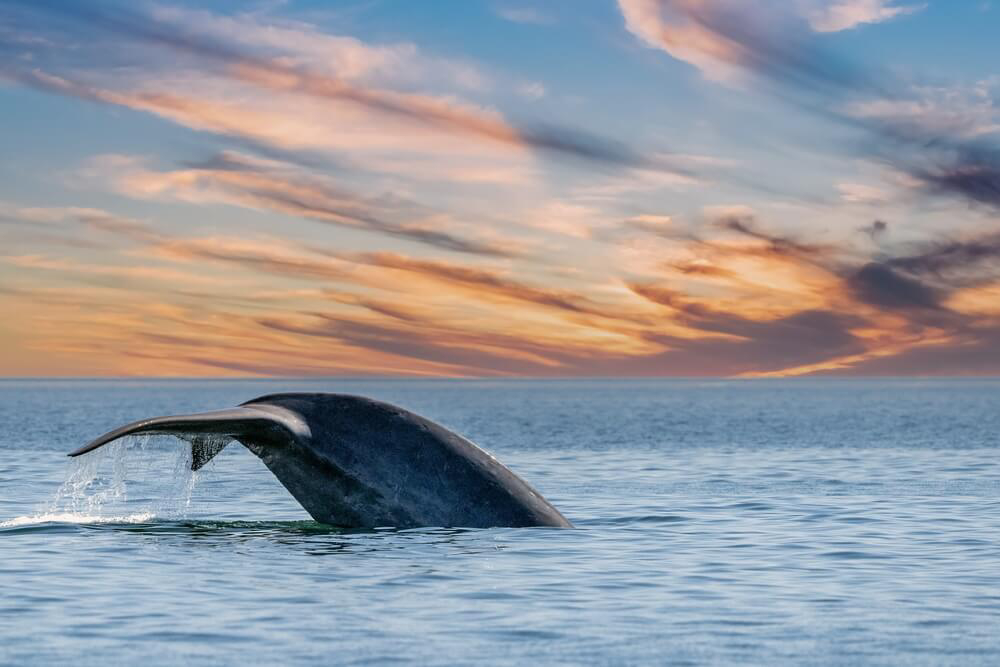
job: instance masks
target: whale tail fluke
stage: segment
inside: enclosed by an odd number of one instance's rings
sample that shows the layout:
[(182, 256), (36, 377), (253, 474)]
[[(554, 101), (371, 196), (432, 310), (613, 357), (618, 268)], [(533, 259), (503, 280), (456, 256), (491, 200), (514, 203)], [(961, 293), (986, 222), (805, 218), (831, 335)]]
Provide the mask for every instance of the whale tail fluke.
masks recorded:
[(264, 444), (269, 440), (286, 440), (291, 434), (308, 436), (308, 426), (294, 413), (272, 406), (242, 407), (195, 414), (158, 417), (136, 421), (108, 432), (68, 455), (74, 457), (87, 453), (124, 436), (162, 434), (174, 435), (191, 443), (192, 451), (192, 470), (200, 469), (219, 453), (231, 440), (236, 439), (246, 444)]
[(316, 522), (339, 526), (365, 528), (435, 526), (470, 527), (572, 526), (567, 520), (537, 492), (494, 457), (460, 435), (401, 408), (359, 396), (317, 393), (291, 393), (265, 395), (230, 409), (194, 414), (157, 417), (129, 423), (105, 434), (69, 454), (78, 457), (126, 435), (172, 435), (191, 448), (190, 468), (202, 468), (234, 440), (256, 456)]

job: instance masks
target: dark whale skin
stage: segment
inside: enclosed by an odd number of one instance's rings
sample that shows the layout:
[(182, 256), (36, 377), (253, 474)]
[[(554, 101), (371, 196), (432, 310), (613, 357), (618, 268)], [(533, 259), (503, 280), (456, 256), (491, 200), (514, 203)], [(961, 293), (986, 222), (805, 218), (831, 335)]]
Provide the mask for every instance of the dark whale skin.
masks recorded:
[(355, 528), (396, 527), (571, 527), (570, 522), (541, 495), (490, 454), (454, 432), (402, 408), (360, 396), (319, 393), (287, 393), (262, 396), (231, 410), (144, 420), (116, 429), (71, 454), (80, 455), (124, 435), (146, 433), (170, 433), (194, 442), (198, 468), (221, 449), (221, 445), (198, 456), (199, 437), (223, 436), (238, 440), (255, 453), (317, 522)]

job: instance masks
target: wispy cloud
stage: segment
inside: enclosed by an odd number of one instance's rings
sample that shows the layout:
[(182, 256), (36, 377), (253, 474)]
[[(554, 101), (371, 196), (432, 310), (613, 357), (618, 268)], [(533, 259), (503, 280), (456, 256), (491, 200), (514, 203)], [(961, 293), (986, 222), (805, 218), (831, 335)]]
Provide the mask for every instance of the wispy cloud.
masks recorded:
[(806, 12), (810, 25), (819, 32), (834, 32), (851, 29), (863, 24), (877, 23), (893, 19), (920, 11), (926, 7), (925, 3), (903, 5), (891, 0), (835, 0), (831, 2), (821, 2)]
[(552, 23), (553, 21), (552, 17), (541, 10), (537, 7), (531, 6), (519, 6), (503, 4), (504, 5), (494, 5), (493, 10), (496, 15), (507, 21), (524, 24), (545, 25)]
[(174, 199), (197, 204), (220, 202), (257, 210), (267, 210), (344, 227), (360, 229), (406, 240), (453, 252), (501, 257), (514, 256), (518, 251), (517, 244), (471, 240), (433, 227), (418, 218), (432, 218), (419, 205), (402, 201), (363, 197), (344, 190), (317, 176), (311, 176), (289, 165), (249, 158), (236, 153), (227, 152), (183, 169), (164, 171), (149, 170), (139, 159), (128, 156), (104, 156), (95, 159), (85, 171), (86, 176), (111, 183), (118, 191), (129, 196)]
[[(832, 372), (883, 365), (893, 356), (940, 353), (955, 345), (981, 347), (992, 336), (989, 322), (1000, 317), (984, 305), (1000, 283), (1000, 251), (993, 235), (873, 248), (856, 235), (857, 244), (810, 243), (768, 231), (751, 212), (734, 207), (715, 210), (698, 237), (679, 232), (672, 238), (638, 228), (687, 253), (687, 258), (662, 263), (659, 274), (631, 277), (620, 293), (578, 284), (574, 289), (537, 285), (505, 269), (411, 257), (395, 253), (356, 253), (275, 239), (199, 238), (135, 232), (133, 225), (110, 225), (105, 229), (137, 244), (123, 252), (155, 261), (138, 267), (76, 262), (41, 256), (8, 256), (1, 262), (76, 285), (73, 296), (39, 296), (38, 287), (0, 297), (47, 308), (38, 335), (60, 350), (68, 321), (77, 326), (79, 308), (91, 308), (79, 284), (132, 296), (111, 300), (95, 295), (93, 308), (114, 314), (101, 328), (79, 325), (77, 332), (94, 346), (110, 340), (142, 369), (144, 363), (191, 373), (193, 368), (240, 373), (404, 372), (458, 375), (753, 374)], [(162, 296), (156, 302), (142, 299), (152, 292)]]
[[(3, 324), (0, 365), (88, 373), (228, 374), (607, 375), (760, 375), (872, 372), (987, 372), (1000, 337), (1000, 248), (994, 222), (1000, 206), (996, 81), (927, 84), (829, 51), (840, 40), (820, 34), (918, 14), (919, 3), (867, 1), (745, 3), (732, 0), (619, 0), (626, 26), (643, 44), (693, 65), (724, 88), (695, 82), (715, 104), (739, 93), (741, 110), (712, 112), (683, 126), (684, 153), (663, 152), (643, 137), (670, 136), (673, 126), (632, 127), (632, 116), (601, 123), (600, 100), (586, 100), (591, 127), (619, 128), (628, 141), (574, 129), (570, 100), (557, 77), (534, 83), (535, 73), (508, 74), (401, 40), (379, 43), (325, 33), (314, 25), (265, 14), (231, 14), (155, 5), (14, 2), (0, 8), (1, 73), (6, 82), (78, 100), (146, 113), (176, 126), (140, 147), (61, 165), (45, 176), (55, 202), (81, 201), (87, 207), (0, 205), (0, 305), (14, 317)], [(802, 206), (783, 196), (785, 184), (811, 175), (774, 170), (779, 158), (734, 145), (731, 160), (712, 123), (744, 122), (741, 112), (765, 95), (808, 120), (800, 130), (818, 144), (820, 126), (838, 134), (824, 193)], [(489, 6), (510, 20), (536, 24), (542, 15), (510, 3)], [(509, 108), (549, 113), (550, 124), (516, 119)], [(696, 100), (669, 112), (698, 113)], [(158, 157), (153, 147), (166, 137), (171, 148)], [(552, 157), (574, 161), (573, 170), (550, 162)], [(116, 113), (149, 128), (151, 119)]]
[[(753, 76), (773, 87), (772, 91), (815, 115), (865, 133), (863, 156), (884, 162), (909, 175), (930, 194), (951, 194), (971, 202), (996, 208), (1000, 203), (1000, 150), (986, 133), (953, 132), (932, 118), (937, 110), (919, 106), (908, 87), (887, 73), (872, 67), (863, 68), (824, 49), (799, 17), (790, 11), (761, 13), (748, 4), (716, 0), (620, 0), (628, 28), (644, 42), (698, 66), (710, 77)], [(903, 117), (898, 112), (901, 108), (909, 112)]]
[[(35, 26), (47, 16), (66, 21), (93, 34), (169, 50), (194, 60), (202, 68), (208, 67), (215, 76), (274, 93), (322, 101), (371, 114), (392, 121), (415, 124), (426, 129), (516, 148), (528, 148), (601, 165), (638, 167), (663, 171), (676, 171), (680, 169), (662, 157), (650, 158), (614, 140), (564, 126), (537, 124), (512, 125), (496, 113), (457, 103), (451, 98), (400, 92), (364, 81), (361, 74), (379, 68), (365, 61), (374, 59), (369, 51), (361, 51), (365, 57), (339, 59), (353, 66), (348, 76), (311, 67), (300, 58), (278, 57), (233, 41), (230, 30), (204, 30), (204, 15), (175, 11), (159, 11), (146, 16), (117, 5), (36, 5), (16, 1), (12, 19)], [(44, 70), (25, 70), (9, 64), (3, 71), (27, 84), (33, 84), (51, 91), (87, 97), (112, 103), (117, 100), (133, 107), (145, 104), (150, 111), (177, 118), (205, 116), (190, 106), (205, 104), (161, 92), (136, 94), (97, 92), (65, 75), (58, 75), (66, 84), (55, 85), (44, 80), (50, 75)], [(286, 35), (263, 42), (269, 50), (293, 48), (294, 41)], [(215, 116), (215, 124), (226, 123)]]
[[(801, 76), (803, 84), (815, 75), (809, 71), (809, 61), (817, 57), (807, 36), (811, 32), (833, 32), (852, 28), (864, 23), (880, 22), (920, 10), (924, 5), (899, 5), (883, 0), (836, 0), (832, 2), (767, 2), (752, 4), (723, 0), (617, 0), (628, 30), (650, 48), (660, 49), (699, 68), (708, 78), (721, 81), (734, 81), (747, 68), (790, 77)], [(834, 62), (820, 76), (832, 80), (839, 75)]]

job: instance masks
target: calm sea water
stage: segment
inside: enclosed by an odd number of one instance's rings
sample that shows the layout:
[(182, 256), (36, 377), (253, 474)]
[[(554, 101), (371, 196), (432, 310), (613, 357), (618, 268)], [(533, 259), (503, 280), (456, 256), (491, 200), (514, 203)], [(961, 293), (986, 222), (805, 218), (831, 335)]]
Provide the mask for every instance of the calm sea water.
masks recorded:
[[(590, 381), (0, 381), (0, 664), (210, 664), (233, 663), (428, 664), (998, 664), (1000, 651), (1000, 380)], [(542, 492), (576, 524), (577, 529), (403, 530), (346, 533), (314, 523), (254, 456), (236, 444), (197, 474), (186, 469), (187, 448), (169, 437), (135, 439), (71, 461), (63, 454), (114, 426), (142, 417), (227, 407), (265, 393), (289, 390), (350, 392), (395, 402), (447, 425), (487, 448)]]

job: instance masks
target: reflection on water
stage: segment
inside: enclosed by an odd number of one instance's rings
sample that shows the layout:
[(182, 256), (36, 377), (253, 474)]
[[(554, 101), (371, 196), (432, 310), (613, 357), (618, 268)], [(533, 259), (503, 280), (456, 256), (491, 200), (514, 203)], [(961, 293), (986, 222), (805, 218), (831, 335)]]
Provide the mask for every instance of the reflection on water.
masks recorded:
[[(995, 664), (1000, 661), (1000, 517), (1000, 381), (775, 381), (771, 382), (424, 382), (0, 382), (0, 664), (214, 664), (234, 662), (401, 664)], [(139, 417), (226, 407), (263, 393), (287, 389), (340, 390), (402, 403), (474, 438), (535, 485), (575, 523), (576, 529), (427, 529), (350, 531), (314, 523), (256, 458), (242, 447), (229, 446), (198, 473), (190, 473), (190, 447), (170, 437), (131, 440), (70, 461), (64, 454), (110, 428)]]
[[(401, 552), (409, 556), (424, 550), (432, 550), (442, 556), (471, 556), (499, 551), (505, 547), (497, 541), (504, 532), (511, 532), (516, 529), (430, 528), (406, 528), (349, 529), (331, 526), (311, 521), (243, 521), (185, 520), (173, 521), (157, 520), (150, 512), (126, 516), (102, 516), (66, 514), (53, 514), (13, 520), (0, 523), (0, 536), (6, 533), (46, 535), (93, 531), (119, 533), (171, 550), (229, 549), (240, 546), (259, 544), (312, 556), (353, 555), (380, 552)], [(538, 529), (542, 532), (556, 529)]]

